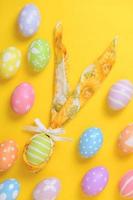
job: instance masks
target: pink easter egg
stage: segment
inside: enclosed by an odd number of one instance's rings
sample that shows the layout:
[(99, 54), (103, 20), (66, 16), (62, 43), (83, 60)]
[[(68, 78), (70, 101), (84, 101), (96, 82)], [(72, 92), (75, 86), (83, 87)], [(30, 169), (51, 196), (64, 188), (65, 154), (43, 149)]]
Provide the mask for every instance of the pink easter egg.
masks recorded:
[(50, 179), (46, 179), (39, 183), (36, 187), (33, 192), (33, 199), (36, 200), (55, 200), (57, 197), (61, 187), (60, 182), (57, 178), (48, 178)]
[(121, 178), (119, 185), (119, 191), (122, 197), (129, 199), (132, 199), (133, 197), (133, 170), (129, 171)]
[(125, 154), (133, 153), (133, 124), (131, 124), (127, 126), (121, 133), (118, 140), (118, 144), (119, 148), (121, 151), (122, 152)]
[(96, 167), (94, 168), (93, 168), (85, 174), (85, 176), (83, 177), (81, 185), (82, 187), (83, 192), (88, 196), (93, 196), (97, 195), (104, 190), (104, 189), (108, 182), (109, 176), (107, 169), (103, 167)]
[(16, 113), (20, 115), (26, 114), (32, 107), (34, 103), (35, 97), (35, 93), (33, 87), (28, 83), (21, 83), (21, 84), (17, 86), (13, 93), (11, 97), (11, 104), (12, 110)]
[(116, 110), (120, 110), (127, 106), (127, 105), (131, 99), (133, 95), (133, 86), (132, 82), (131, 82), (128, 80), (121, 80), (117, 82), (116, 82), (111, 88), (108, 95), (108, 103), (111, 109)]

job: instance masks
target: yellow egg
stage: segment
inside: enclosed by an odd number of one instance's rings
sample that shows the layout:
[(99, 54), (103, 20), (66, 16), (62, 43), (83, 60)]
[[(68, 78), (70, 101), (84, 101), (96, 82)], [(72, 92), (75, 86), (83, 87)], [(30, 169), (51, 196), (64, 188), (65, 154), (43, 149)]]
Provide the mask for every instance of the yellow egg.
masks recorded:
[(20, 67), (21, 63), (21, 54), (20, 50), (15, 47), (8, 47), (7, 49), (3, 50), (0, 54), (0, 77), (3, 79), (8, 79), (15, 75)]

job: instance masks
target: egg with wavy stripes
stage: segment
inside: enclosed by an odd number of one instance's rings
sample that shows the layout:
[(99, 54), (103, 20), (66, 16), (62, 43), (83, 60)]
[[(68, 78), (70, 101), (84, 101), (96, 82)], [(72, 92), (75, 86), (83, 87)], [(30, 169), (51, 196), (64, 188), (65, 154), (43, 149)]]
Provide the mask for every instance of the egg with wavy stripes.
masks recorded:
[(132, 99), (133, 95), (133, 86), (132, 82), (131, 82), (128, 80), (121, 80), (117, 82), (111, 87), (111, 88), (108, 95), (108, 104), (111, 109), (116, 110), (120, 110), (127, 106), (130, 100)]
[(132, 199), (133, 197), (133, 170), (129, 171), (121, 178), (119, 185), (119, 189), (120, 195), (124, 198), (128, 199)]

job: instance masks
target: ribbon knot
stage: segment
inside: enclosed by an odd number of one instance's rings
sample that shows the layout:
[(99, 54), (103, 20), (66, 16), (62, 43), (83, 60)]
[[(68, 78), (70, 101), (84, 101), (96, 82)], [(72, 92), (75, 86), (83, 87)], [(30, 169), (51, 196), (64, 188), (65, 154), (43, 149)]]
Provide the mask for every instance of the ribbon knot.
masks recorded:
[(69, 138), (61, 137), (57, 135), (62, 134), (65, 132), (63, 128), (58, 128), (54, 129), (50, 128), (46, 128), (46, 126), (42, 123), (40, 119), (39, 120), (38, 118), (34, 120), (36, 126), (25, 126), (24, 129), (25, 131), (34, 132), (39, 134), (43, 133), (49, 136), (55, 141), (71, 141), (71, 139)]

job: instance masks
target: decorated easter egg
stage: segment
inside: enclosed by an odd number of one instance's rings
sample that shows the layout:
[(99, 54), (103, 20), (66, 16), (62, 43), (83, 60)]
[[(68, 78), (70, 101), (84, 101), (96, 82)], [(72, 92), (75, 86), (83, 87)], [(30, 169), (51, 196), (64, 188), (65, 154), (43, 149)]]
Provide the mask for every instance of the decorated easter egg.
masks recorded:
[(112, 108), (114, 110), (118, 110), (122, 109), (127, 106), (127, 105), (131, 99), (133, 95), (133, 84), (128, 80), (121, 80), (117, 82), (116, 82), (111, 88), (108, 95), (108, 103), (111, 109)]
[(48, 178), (50, 179), (46, 179), (41, 182), (41, 183), (37, 185), (33, 192), (33, 199), (36, 200), (45, 200), (43, 199), (49, 200), (53, 200), (57, 199), (57, 197), (59, 193), (61, 185), (60, 186), (60, 181), (56, 178)]
[(15, 75), (19, 68), (20, 68), (21, 60), (21, 54), (20, 50), (15, 47), (8, 47), (7, 49), (3, 50), (0, 54), (0, 77), (3, 79), (8, 79)]
[(11, 167), (12, 167), (16, 160), (18, 156), (18, 146), (15, 141), (11, 140), (8, 140), (0, 144), (0, 172), (3, 172), (7, 170)]
[(39, 9), (33, 4), (27, 4), (21, 11), (19, 16), (18, 23), (19, 29), (21, 33), (24, 37), (28, 37), (33, 35), (37, 32), (40, 25), (41, 18)]
[(120, 135), (118, 142), (118, 145), (121, 151), (122, 152), (126, 154), (133, 153), (133, 124), (128, 125), (125, 129), (124, 129)]
[(104, 190), (104, 189), (108, 182), (109, 176), (107, 169), (103, 167), (96, 167), (92, 169), (86, 173), (82, 180), (82, 189), (85, 194), (89, 196), (93, 196), (97, 195)]
[(122, 197), (128, 199), (132, 199), (133, 197), (133, 170), (129, 171), (121, 178), (119, 185), (119, 191)]
[(19, 182), (15, 179), (7, 179), (7, 180), (1, 183), (0, 186), (0, 200), (16, 200), (19, 194), (20, 190), (20, 186)]
[(36, 39), (38, 40), (33, 41), (29, 48), (28, 53), (28, 60), (31, 66), (34, 71), (39, 72), (43, 70), (47, 65), (49, 61), (50, 57), (50, 48), (49, 44), (46, 40), (40, 39)]
[(86, 130), (82, 135), (80, 139), (79, 147), (80, 155), (85, 158), (88, 158), (94, 156), (98, 151), (101, 147), (103, 142), (103, 136), (101, 130), (98, 128), (90, 128)]
[(11, 104), (12, 110), (16, 113), (20, 115), (26, 114), (32, 107), (34, 103), (35, 95), (33, 87), (28, 83), (22, 83), (18, 86), (17, 86), (13, 93), (11, 97)]

